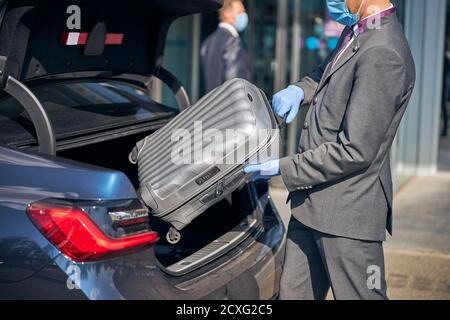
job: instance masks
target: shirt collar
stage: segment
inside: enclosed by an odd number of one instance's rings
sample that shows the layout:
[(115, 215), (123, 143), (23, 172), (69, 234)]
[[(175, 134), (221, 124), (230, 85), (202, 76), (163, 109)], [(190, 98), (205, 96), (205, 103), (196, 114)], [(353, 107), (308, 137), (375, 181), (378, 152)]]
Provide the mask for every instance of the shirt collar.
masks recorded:
[(238, 38), (239, 38), (239, 34), (236, 28), (232, 25), (228, 23), (222, 22), (220, 23), (219, 24), (219, 28), (222, 28), (227, 30), (231, 33), (233, 37)]

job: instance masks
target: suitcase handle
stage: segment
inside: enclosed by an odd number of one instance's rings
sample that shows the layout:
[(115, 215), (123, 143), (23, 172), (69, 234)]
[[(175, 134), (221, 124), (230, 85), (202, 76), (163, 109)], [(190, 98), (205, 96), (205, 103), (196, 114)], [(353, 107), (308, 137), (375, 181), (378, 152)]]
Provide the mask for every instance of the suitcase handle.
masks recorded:
[(277, 123), (279, 129), (282, 129), (283, 126), (286, 125), (286, 121), (288, 116), (288, 114), (285, 114), (282, 119), (276, 115), (273, 110), (273, 106), (271, 101), (269, 101), (267, 93), (261, 89), (260, 89), (262, 96), (263, 94), (264, 99), (270, 106), (271, 112), (273, 113)]
[(138, 152), (136, 145), (132, 150), (132, 151), (129, 155), (128, 159), (131, 164), (135, 165), (137, 164), (137, 160)]
[(283, 126), (287, 125), (286, 121), (287, 121), (288, 114), (286, 114), (282, 117), (284, 118), (277, 117), (279, 116), (276, 117), (278, 124), (279, 129), (282, 129)]
[[(270, 103), (268, 98), (267, 101), (268, 103), (269, 101), (270, 108), (275, 116), (276, 121), (277, 119), (278, 129), (282, 129), (287, 123), (286, 122), (288, 116), (287, 112), (282, 118), (275, 114), (274, 110), (273, 112), (273, 106), (271, 101)], [(263, 93), (265, 94), (264, 90)], [(267, 95), (266, 96), (267, 98)]]

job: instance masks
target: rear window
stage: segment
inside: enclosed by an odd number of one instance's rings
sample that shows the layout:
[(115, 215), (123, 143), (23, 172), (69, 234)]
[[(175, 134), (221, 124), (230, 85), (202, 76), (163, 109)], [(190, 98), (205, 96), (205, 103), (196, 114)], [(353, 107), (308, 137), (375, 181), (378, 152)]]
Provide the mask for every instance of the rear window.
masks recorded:
[[(52, 123), (57, 140), (63, 138), (127, 126), (167, 117), (175, 113), (175, 109), (154, 102), (146, 89), (126, 82), (112, 81), (78, 81), (63, 82), (42, 84), (31, 88), (33, 92), (42, 103)], [(17, 146), (19, 145), (36, 144), (36, 135), (34, 126), (31, 122), (25, 109), (11, 96), (4, 94), (0, 96), (0, 143)]]

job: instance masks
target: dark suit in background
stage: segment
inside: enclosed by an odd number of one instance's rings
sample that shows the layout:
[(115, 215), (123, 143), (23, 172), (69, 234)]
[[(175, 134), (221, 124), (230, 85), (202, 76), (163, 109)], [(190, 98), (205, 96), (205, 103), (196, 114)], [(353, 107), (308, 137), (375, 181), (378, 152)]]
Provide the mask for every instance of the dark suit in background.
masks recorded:
[(250, 80), (250, 73), (247, 55), (245, 51), (242, 47), (241, 40), (237, 31), (232, 29), (234, 26), (228, 25), (227, 28), (219, 26), (217, 30), (205, 40), (202, 46), (201, 51), (202, 64), (205, 84), (205, 89), (207, 93), (219, 86), (228, 80), (239, 78)]

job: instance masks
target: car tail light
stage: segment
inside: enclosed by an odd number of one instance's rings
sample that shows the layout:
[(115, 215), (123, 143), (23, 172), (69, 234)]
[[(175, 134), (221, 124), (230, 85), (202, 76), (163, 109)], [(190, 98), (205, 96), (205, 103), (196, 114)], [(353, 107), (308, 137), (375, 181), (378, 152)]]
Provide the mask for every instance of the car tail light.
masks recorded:
[[(102, 215), (102, 223), (97, 223), (89, 213), (89, 209), (98, 213), (98, 205), (76, 204), (64, 201), (52, 200), (47, 200), (31, 204), (27, 207), (27, 213), (33, 222), (46, 238), (68, 257), (77, 262), (85, 262), (101, 260), (114, 257), (152, 246), (159, 238), (157, 233), (149, 230), (148, 213), (146, 218), (142, 208), (128, 211), (121, 210), (122, 221), (127, 227), (134, 226), (142, 226), (131, 230), (138, 231), (130, 234), (122, 229), (112, 237), (111, 230), (118, 230), (110, 217), (111, 213), (108, 208), (104, 209), (104, 203), (101, 203), (102, 211), (108, 213)], [(110, 221), (111, 232), (105, 232), (105, 223), (107, 226)], [(98, 220), (98, 216), (94, 219)]]

